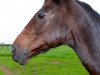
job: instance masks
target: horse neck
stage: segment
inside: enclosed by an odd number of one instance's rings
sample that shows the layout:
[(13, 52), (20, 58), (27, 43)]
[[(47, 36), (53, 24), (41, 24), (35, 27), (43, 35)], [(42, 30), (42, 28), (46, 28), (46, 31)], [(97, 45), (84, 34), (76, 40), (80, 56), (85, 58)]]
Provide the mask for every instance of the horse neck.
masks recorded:
[(99, 59), (100, 53), (100, 48), (99, 44), (100, 46), (100, 40), (99, 42), (100, 37), (99, 28), (97, 27), (96, 26), (92, 19), (87, 15), (83, 17), (86, 19), (81, 19), (83, 20), (79, 23), (78, 21), (78, 25), (77, 23), (78, 27), (77, 25), (75, 30), (75, 26), (73, 30), (74, 38), (74, 49), (77, 54), (79, 57), (81, 61), (86, 68), (89, 72), (91, 75), (100, 75), (100, 57)]
[(90, 15), (88, 14), (92, 12), (88, 11), (88, 12), (76, 2), (72, 0), (74, 2), (70, 2), (68, 6), (70, 14), (72, 15), (73, 21), (73, 26), (71, 26), (72, 30), (71, 35), (72, 33), (72, 39), (71, 39), (72, 41), (70, 43), (71, 46), (75, 51), (82, 63), (88, 71), (90, 74), (91, 75), (100, 75), (100, 57), (99, 59), (100, 53), (100, 39), (99, 41), (100, 37), (100, 26), (99, 26), (100, 23), (98, 22), (99, 24), (98, 23), (97, 25), (96, 15), (94, 18), (93, 15)]

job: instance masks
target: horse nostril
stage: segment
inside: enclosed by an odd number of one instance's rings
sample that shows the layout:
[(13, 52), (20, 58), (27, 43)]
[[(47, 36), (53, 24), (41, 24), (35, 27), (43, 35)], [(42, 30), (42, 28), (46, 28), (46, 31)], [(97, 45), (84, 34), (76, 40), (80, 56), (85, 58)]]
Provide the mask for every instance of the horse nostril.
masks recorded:
[(15, 53), (16, 49), (16, 47), (12, 45), (11, 48), (12, 53)]

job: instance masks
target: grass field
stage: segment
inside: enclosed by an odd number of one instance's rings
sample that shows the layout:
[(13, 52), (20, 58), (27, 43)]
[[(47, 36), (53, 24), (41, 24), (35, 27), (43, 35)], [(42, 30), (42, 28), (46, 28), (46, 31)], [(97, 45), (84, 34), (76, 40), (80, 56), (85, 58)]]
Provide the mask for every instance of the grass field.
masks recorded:
[(12, 60), (11, 53), (10, 55), (10, 50), (6, 48), (5, 47), (4, 54), (1, 54), (0, 52), (0, 67), (3, 67), (0, 70), (0, 75), (8, 75), (6, 74), (11, 75), (89, 75), (87, 71), (84, 68), (80, 62), (78, 58), (71, 48), (70, 48), (66, 46), (62, 46), (52, 49), (49, 51), (45, 53), (44, 53), (32, 58), (27, 65), (20, 65)]
[(5, 74), (1, 71), (0, 70), (0, 75), (4, 75)]

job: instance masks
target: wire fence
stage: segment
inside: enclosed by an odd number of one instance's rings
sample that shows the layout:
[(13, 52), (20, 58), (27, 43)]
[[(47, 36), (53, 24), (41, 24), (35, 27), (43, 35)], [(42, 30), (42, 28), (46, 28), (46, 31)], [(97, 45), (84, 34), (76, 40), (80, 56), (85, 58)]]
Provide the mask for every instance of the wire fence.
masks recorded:
[(11, 51), (11, 44), (8, 44), (0, 43), (0, 54), (4, 54), (4, 51), (7, 50)]

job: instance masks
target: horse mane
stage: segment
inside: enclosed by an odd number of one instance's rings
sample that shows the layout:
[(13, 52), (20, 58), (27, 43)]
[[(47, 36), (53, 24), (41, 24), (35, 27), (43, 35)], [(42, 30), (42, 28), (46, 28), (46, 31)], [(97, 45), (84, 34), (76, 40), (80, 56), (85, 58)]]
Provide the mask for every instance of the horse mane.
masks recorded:
[[(90, 16), (94, 16), (96, 19), (100, 19), (100, 15), (88, 4), (84, 2), (78, 0), (74, 0), (85, 10), (86, 10), (86, 11)], [(45, 2), (48, 1), (48, 2), (52, 1), (58, 5), (61, 3), (62, 3), (62, 4), (67, 6), (67, 0), (45, 0)]]
[(93, 9), (92, 8), (91, 6), (84, 2), (83, 2), (76, 0), (76, 1), (79, 5), (83, 7), (83, 9), (85, 9), (87, 13), (91, 16), (93, 16), (97, 18), (95, 19), (100, 19), (100, 15)]

